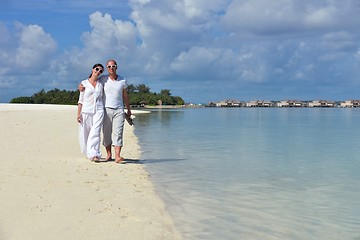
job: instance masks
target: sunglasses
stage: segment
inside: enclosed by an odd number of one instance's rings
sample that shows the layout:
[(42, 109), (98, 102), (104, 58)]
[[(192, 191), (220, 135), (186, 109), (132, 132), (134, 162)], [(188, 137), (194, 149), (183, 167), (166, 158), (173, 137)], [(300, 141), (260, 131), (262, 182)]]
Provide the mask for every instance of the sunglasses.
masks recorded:
[(100, 71), (100, 73), (103, 73), (103, 70), (99, 68), (95, 68), (95, 69), (97, 72)]
[(111, 68), (116, 68), (118, 66), (116, 65), (109, 65), (106, 67), (110, 69)]

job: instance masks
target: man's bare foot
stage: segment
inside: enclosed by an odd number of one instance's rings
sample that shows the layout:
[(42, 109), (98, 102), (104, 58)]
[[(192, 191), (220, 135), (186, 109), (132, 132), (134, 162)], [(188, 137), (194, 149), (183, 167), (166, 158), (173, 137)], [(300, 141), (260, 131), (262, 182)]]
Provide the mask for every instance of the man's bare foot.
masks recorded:
[(111, 161), (113, 159), (111, 158), (113, 157), (109, 156), (104, 160), (107, 161)]
[(124, 159), (125, 160), (123, 157), (119, 157), (121, 158), (115, 159), (115, 163), (124, 163)]

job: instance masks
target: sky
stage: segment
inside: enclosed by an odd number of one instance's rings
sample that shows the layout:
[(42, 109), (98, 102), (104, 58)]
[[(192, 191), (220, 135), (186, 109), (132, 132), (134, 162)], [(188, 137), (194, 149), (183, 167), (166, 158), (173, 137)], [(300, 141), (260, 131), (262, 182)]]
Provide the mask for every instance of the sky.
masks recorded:
[(173, 0), (18, 0), (2, 0), (0, 11), (0, 102), (5, 103), (16, 97), (29, 96), (43, 89), (47, 91), (54, 89), (76, 90), (80, 81), (87, 78), (93, 65), (98, 62), (105, 65), (108, 59), (115, 59), (118, 63), (118, 73), (126, 78), (129, 84), (145, 84), (153, 92), (159, 93), (162, 89), (168, 89), (173, 96), (179, 96), (189, 103), (207, 103), (230, 99), (243, 101), (260, 100), (332, 100), (341, 101), (360, 98), (360, 1), (356, 0)]

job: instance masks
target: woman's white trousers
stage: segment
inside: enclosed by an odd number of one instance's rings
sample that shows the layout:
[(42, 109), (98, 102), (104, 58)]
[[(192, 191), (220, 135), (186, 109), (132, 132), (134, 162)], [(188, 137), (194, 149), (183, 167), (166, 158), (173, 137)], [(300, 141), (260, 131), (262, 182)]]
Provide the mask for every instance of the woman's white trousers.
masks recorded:
[(80, 148), (82, 153), (87, 156), (88, 159), (91, 159), (95, 157), (101, 157), (100, 146), (100, 134), (103, 122), (104, 112), (99, 110), (95, 113), (82, 113), (82, 120), (79, 127), (79, 134)]

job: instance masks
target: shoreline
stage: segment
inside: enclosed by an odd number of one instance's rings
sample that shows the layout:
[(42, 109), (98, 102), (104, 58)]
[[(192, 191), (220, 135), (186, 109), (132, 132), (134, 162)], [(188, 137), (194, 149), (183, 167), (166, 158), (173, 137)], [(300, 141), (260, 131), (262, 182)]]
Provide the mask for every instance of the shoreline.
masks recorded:
[[(155, 188), (144, 167), (138, 163), (141, 158), (141, 149), (132, 127), (125, 123), (123, 156), (127, 159), (135, 161), (125, 164), (118, 164), (111, 162), (94, 163), (89, 161), (80, 152), (78, 140), (78, 126), (76, 120), (77, 106), (20, 104), (0, 104), (0, 130), (2, 134), (0, 141), (2, 148), (2, 155), (0, 167), (0, 207), (1, 211), (0, 222), (0, 239), (119, 239), (182, 239), (180, 234), (166, 209), (164, 203), (156, 193)], [(149, 111), (133, 110), (134, 115)], [(102, 146), (103, 159), (105, 154)]]

